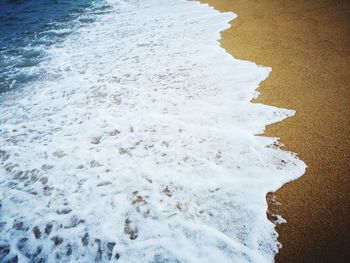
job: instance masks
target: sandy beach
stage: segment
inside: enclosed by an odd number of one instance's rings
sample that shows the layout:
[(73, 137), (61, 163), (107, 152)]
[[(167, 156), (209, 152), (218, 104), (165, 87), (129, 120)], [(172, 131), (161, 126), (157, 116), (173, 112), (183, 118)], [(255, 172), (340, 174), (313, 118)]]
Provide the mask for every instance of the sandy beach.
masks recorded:
[(350, 179), (350, 151), (350, 89), (349, 62), (350, 56), (350, 1), (290, 1), (266, 0), (262, 1), (250, 0), (219, 0), (204, 0), (219, 11), (232, 11), (238, 14), (238, 18), (233, 21), (230, 29), (223, 32), (221, 44), (234, 57), (253, 61), (258, 64), (272, 67), (272, 74), (260, 87), (261, 94), (256, 102), (297, 110), (295, 116), (267, 128), (265, 135), (279, 137), (286, 149), (298, 153), (299, 157), (308, 164), (308, 170), (303, 177), (284, 186), (273, 194), (282, 205), (277, 206), (270, 203), (270, 210), (279, 212), (289, 222), (278, 227), (279, 239), (283, 246), (276, 258), (276, 262), (346, 262), (350, 257), (350, 225), (349, 221)]
[[(211, 5), (185, 0), (96, 1), (92, 0), (62, 1), (28, 0), (26, 1), (0, 1), (0, 262), (158, 262), (221, 263), (318, 262), (350, 262), (349, 210), (350, 82), (350, 1), (206, 0)], [(277, 148), (279, 137), (287, 152)], [(289, 223), (275, 226), (283, 221), (280, 215)]]

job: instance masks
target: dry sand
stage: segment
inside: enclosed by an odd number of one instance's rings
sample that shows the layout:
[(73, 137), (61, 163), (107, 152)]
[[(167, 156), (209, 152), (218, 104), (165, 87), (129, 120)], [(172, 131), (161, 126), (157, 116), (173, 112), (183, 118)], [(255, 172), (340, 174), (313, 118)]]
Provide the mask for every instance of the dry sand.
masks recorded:
[(307, 173), (299, 179), (284, 186), (274, 194), (282, 205), (278, 207), (270, 204), (270, 210), (277, 210), (289, 223), (277, 227), (283, 247), (276, 258), (276, 262), (350, 262), (350, 88), (350, 1), (306, 0), (285, 1), (279, 0), (202, 0), (221, 11), (234, 11), (239, 17), (233, 21), (230, 29), (223, 32), (222, 46), (236, 58), (251, 60), (258, 64), (271, 66), (273, 70), (271, 76), (264, 82), (259, 90), (261, 94), (257, 102), (297, 110), (296, 116), (268, 127), (264, 135), (280, 137), (286, 149), (297, 152), (309, 167)]

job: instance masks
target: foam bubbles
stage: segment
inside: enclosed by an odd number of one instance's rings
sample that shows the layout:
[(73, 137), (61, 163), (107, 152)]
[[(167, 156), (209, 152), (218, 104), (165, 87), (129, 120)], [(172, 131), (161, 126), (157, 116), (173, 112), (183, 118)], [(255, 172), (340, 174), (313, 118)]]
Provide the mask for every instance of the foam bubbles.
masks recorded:
[(47, 51), (49, 59), (38, 66), (48, 74), (18, 93), (3, 94), (0, 110), (1, 121), (0, 140), (1, 149), (0, 190), (1, 197), (0, 218), (0, 261), (16, 257), (21, 261), (66, 261), (89, 262), (93, 261), (148, 262), (271, 262), (278, 248), (274, 226), (266, 217), (266, 193), (301, 175), (306, 166), (292, 154), (273, 147), (277, 139), (254, 136), (263, 131), (265, 126), (293, 115), (291, 111), (249, 102), (260, 82), (268, 76), (270, 69), (250, 62), (234, 59), (221, 48), (218, 41), (221, 31), (228, 27), (228, 22), (235, 16), (231, 13), (220, 13), (205, 5), (190, 1), (174, 0), (124, 1), (110, 0), (108, 11), (99, 16), (91, 23), (69, 34), (65, 40)]

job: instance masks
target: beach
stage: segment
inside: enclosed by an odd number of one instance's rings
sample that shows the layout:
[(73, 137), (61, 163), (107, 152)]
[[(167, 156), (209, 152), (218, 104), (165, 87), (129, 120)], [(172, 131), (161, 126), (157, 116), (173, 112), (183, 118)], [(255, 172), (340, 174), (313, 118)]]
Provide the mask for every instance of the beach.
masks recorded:
[[(209, 5), (187, 0), (145, 0), (135, 1), (101, 0), (60, 1), (29, 0), (25, 1), (2, 1), (0, 9), (0, 262), (141, 262), (254, 262), (330, 262), (345, 262), (349, 231), (347, 221), (348, 203), (349, 115), (348, 71), (349, 49), (348, 4), (324, 2), (282, 4), (276, 1), (247, 2), (213, 1)], [(285, 145), (285, 151), (279, 147), (278, 136)]]
[(270, 198), (270, 211), (280, 213), (288, 222), (277, 227), (282, 248), (276, 258), (276, 262), (346, 262), (350, 257), (350, 226), (349, 219), (350, 155), (349, 151), (350, 143), (350, 89), (349, 65), (350, 53), (350, 1), (280, 1), (276, 0), (258, 1), (203, 0), (220, 11), (234, 11), (239, 17), (231, 22), (231, 28), (222, 33), (221, 45), (236, 58), (253, 61), (258, 64), (272, 67), (272, 72), (268, 79), (263, 82), (259, 89), (260, 95), (254, 102), (296, 110), (296, 116), (267, 127), (264, 136), (272, 136), (279, 137), (284, 149), (295, 152), (309, 166), (306, 174), (297, 180), (287, 184), (268, 197), (273, 197), (282, 205), (274, 205)]

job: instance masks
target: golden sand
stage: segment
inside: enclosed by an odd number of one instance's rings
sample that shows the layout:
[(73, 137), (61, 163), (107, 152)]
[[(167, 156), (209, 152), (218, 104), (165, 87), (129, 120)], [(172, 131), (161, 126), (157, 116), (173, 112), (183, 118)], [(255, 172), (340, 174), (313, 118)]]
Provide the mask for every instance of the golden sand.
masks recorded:
[(272, 73), (259, 89), (261, 95), (256, 101), (261, 103), (297, 110), (296, 116), (268, 127), (264, 135), (280, 137), (286, 149), (298, 153), (300, 158), (308, 164), (308, 170), (303, 177), (282, 187), (275, 194), (282, 205), (278, 207), (270, 204), (270, 210), (277, 210), (289, 223), (277, 227), (283, 247), (276, 258), (276, 262), (350, 262), (350, 65), (350, 1), (346, 0), (296, 0), (292, 1), (270, 0), (202, 0), (221, 11), (234, 11), (239, 17), (232, 22), (232, 27), (222, 33), (221, 45), (236, 58), (250, 60), (262, 65), (272, 66)]

